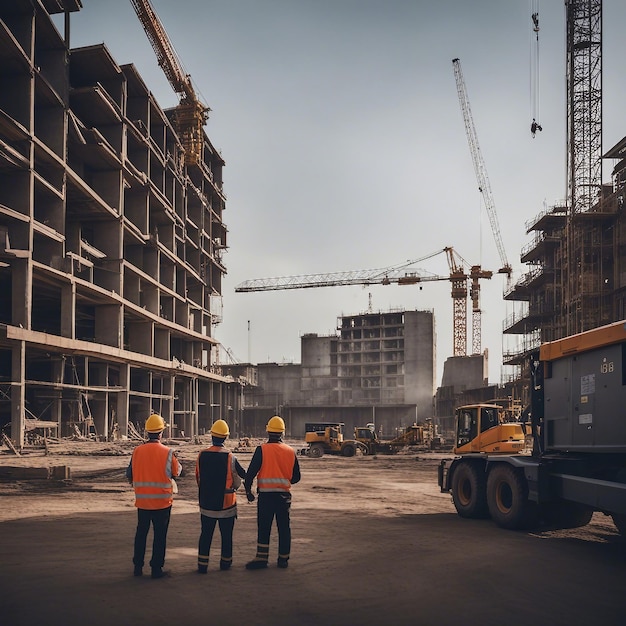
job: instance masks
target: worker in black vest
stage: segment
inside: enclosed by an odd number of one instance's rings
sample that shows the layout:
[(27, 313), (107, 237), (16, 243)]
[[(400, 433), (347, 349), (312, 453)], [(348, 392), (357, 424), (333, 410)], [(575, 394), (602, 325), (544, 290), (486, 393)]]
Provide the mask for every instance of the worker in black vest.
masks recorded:
[(224, 443), (229, 434), (229, 428), (226, 422), (220, 419), (213, 423), (210, 433), (212, 437), (212, 445), (199, 453), (196, 464), (196, 477), (198, 488), (201, 519), (201, 534), (199, 539), (197, 567), (199, 573), (207, 574), (210, 548), (215, 527), (219, 523), (221, 539), (221, 547), (220, 570), (228, 570), (232, 563), (234, 522), (237, 516), (236, 491), (247, 474), (236, 457), (224, 447)]
[(247, 569), (262, 569), (268, 566), (270, 536), (272, 524), (275, 516), (278, 532), (278, 552), (277, 567), (287, 568), (290, 555), (291, 537), (290, 521), (291, 485), (299, 482), (301, 478), (299, 464), (294, 449), (283, 442), (282, 437), (285, 430), (285, 423), (281, 417), (273, 416), (265, 427), (268, 433), (268, 441), (255, 449), (244, 483), (248, 501), (252, 502), (255, 498), (251, 491), (253, 479), (257, 478), (258, 501), (257, 506), (257, 550), (255, 558), (246, 564)]

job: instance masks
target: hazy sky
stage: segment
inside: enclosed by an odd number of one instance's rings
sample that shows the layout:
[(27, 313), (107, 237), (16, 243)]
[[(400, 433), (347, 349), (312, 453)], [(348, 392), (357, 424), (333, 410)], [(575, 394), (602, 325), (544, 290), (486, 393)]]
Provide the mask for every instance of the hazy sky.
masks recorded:
[[(452, 301), (448, 281), (413, 286), (339, 287), (235, 294), (235, 286), (247, 279), (386, 267), (423, 257), (451, 245), (469, 263), (495, 271), (502, 265), (477, 185), (456, 90), (452, 59), (460, 58), (481, 150), (490, 181), (503, 240), (516, 280), (528, 269), (520, 264), (520, 249), (531, 240), (524, 224), (565, 196), (565, 8), (562, 0), (287, 0), (151, 0), (177, 52), (211, 113), (206, 132), (225, 160), (224, 187), (228, 199), (224, 219), (229, 231), (229, 249), (224, 258), (229, 272), (223, 283), (223, 320), (214, 334), (242, 362), (300, 362), (300, 336), (304, 333), (333, 333), (340, 315), (401, 308), (435, 311), (437, 335), (437, 380), (439, 385), (444, 361), (452, 354)], [(75, 47), (105, 42), (118, 64), (134, 63), (163, 108), (174, 106), (178, 100), (163, 74), (129, 0), (82, 0), (84, 8), (72, 17), (71, 45)], [(626, 44), (623, 37), (626, 9), (624, 0), (605, 0), (603, 38), (604, 152), (626, 134), (623, 106), (626, 88), (621, 72)], [(502, 322), (516, 310), (502, 299), (505, 277), (498, 275), (482, 284), (482, 344), (489, 350), (490, 382), (501, 382)], [(532, 6), (539, 4), (539, 119), (544, 131), (531, 138), (531, 90)], [(420, 264), (425, 271), (445, 276), (449, 271), (444, 253)], [(603, 179), (608, 182), (613, 162), (606, 162)]]

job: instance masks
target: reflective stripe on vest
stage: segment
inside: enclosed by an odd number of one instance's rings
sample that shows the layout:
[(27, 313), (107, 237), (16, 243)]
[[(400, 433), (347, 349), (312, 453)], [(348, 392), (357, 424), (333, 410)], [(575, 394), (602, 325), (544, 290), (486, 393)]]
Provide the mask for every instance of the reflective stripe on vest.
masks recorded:
[(159, 442), (150, 442), (137, 447), (134, 451), (132, 459), (133, 485), (135, 492), (135, 506), (139, 508), (153, 510), (166, 508), (172, 505), (173, 499), (173, 488), (171, 480), (172, 476), (173, 451)]
[(290, 491), (294, 465), (295, 453), (291, 447), (282, 442), (262, 443), (262, 465), (257, 477), (257, 484), (259, 492), (281, 492)]

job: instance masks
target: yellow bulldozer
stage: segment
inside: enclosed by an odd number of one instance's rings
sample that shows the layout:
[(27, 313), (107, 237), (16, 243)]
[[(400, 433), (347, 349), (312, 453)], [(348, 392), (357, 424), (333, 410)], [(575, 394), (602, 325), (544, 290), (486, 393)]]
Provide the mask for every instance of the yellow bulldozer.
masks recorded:
[(305, 442), (308, 446), (302, 450), (301, 453), (311, 457), (317, 458), (321, 457), (325, 454), (333, 454), (349, 457), (353, 456), (359, 451), (364, 454), (368, 454), (368, 448), (366, 444), (355, 439), (344, 439), (343, 430), (344, 423), (305, 423)]

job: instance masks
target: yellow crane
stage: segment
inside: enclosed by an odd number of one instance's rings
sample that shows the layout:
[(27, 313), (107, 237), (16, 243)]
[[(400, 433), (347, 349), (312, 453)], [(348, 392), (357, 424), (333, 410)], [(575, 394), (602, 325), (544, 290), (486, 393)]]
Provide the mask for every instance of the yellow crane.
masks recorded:
[(472, 159), (479, 190), (483, 198), (493, 234), (502, 265), (498, 272), (506, 275), (509, 282), (511, 278), (512, 268), (508, 261), (502, 238), (490, 184), (485, 164), (482, 156), (472, 115), (466, 87), (459, 58), (452, 60), (457, 89), (457, 93), (464, 121), (468, 143)]
[[(450, 246), (423, 257), (385, 268), (264, 278), (246, 280), (235, 287), (235, 293), (310, 288), (336, 286), (388, 284), (409, 285), (432, 281), (449, 281), (451, 285), (451, 294), (453, 301), (453, 356), (463, 356), (467, 355), (467, 311), (468, 281), (471, 281), (470, 293), (473, 305), (472, 346), (472, 354), (479, 354), (481, 350), (481, 327), (479, 297), (480, 288), (479, 279), (491, 279), (493, 273), (476, 265), (469, 267), (466, 261)], [(449, 275), (436, 275), (413, 267), (418, 263), (424, 261), (445, 252), (449, 268)], [(469, 273), (464, 269), (468, 267)]]
[(156, 55), (158, 63), (175, 92), (179, 95), (180, 101), (175, 110), (175, 126), (184, 148), (186, 165), (196, 165), (201, 159), (203, 140), (203, 128), (206, 123), (210, 109), (200, 102), (192, 83), (190, 75), (186, 74), (161, 22), (149, 0), (131, 0), (132, 5), (142, 25), (150, 43)]

